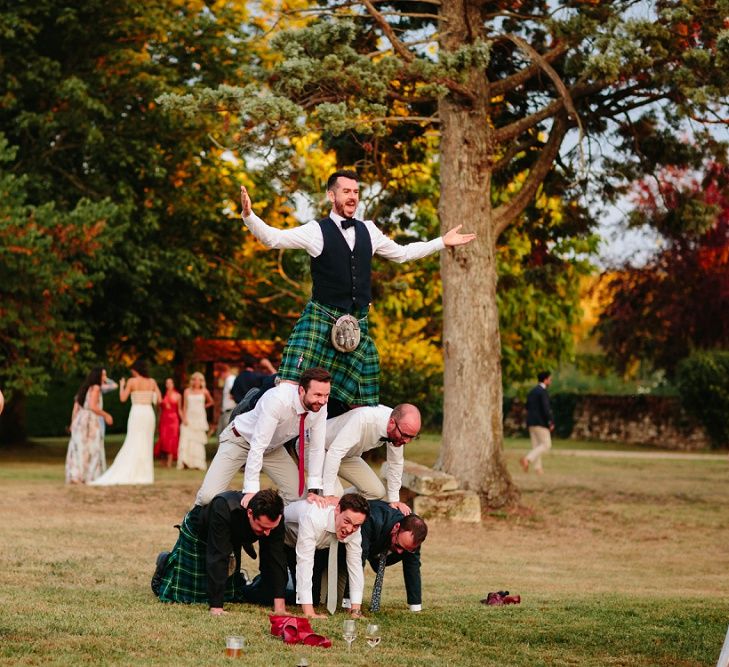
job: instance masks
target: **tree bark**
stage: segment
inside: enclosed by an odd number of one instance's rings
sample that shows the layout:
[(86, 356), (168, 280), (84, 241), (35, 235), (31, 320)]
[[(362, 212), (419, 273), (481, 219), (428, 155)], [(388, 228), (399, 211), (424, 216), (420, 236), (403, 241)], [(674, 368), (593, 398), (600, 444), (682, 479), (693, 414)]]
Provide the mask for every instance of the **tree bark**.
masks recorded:
[[(440, 101), (441, 137), (440, 156), (441, 186), (439, 213), (443, 232), (461, 223), (465, 232), (475, 232), (478, 238), (468, 246), (445, 250), (441, 264), (443, 285), (444, 329), (444, 408), (443, 441), (438, 467), (458, 478), (464, 488), (476, 491), (482, 496), (482, 506), (502, 507), (513, 503), (520, 497), (506, 466), (503, 450), (501, 353), (498, 312), (496, 300), (497, 278), (495, 256), (495, 239), (490, 198), (492, 163), (496, 161), (488, 121), (488, 83), (483, 71), (474, 68), (468, 83), (476, 98), (467, 99), (451, 92)], [(450, 50), (474, 41), (483, 29), (474, 3), (467, 0), (452, 0), (440, 6), (443, 17), (441, 47)]]

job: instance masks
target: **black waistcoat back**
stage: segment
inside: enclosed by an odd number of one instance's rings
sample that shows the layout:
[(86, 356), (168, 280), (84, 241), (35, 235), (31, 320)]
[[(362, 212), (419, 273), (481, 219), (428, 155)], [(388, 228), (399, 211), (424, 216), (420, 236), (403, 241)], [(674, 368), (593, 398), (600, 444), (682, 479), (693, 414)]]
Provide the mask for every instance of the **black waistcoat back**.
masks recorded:
[(360, 221), (355, 221), (355, 241), (354, 250), (350, 249), (337, 225), (328, 217), (319, 221), (324, 243), (322, 252), (317, 258), (311, 258), (311, 271), (313, 282), (312, 299), (318, 302), (347, 310), (355, 308), (367, 307), (371, 301), (371, 273), (372, 245), (370, 236), (364, 223)]

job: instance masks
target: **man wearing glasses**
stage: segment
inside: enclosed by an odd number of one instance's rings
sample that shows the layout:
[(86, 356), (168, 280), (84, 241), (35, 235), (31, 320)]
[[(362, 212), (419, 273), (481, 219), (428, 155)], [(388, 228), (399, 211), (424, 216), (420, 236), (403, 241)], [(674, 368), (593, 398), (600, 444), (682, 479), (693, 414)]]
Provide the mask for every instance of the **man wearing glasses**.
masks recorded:
[[(351, 484), (368, 500), (386, 499), (392, 509), (406, 515), (410, 513), (410, 508), (400, 501), (399, 493), (401, 489), (404, 458), (403, 446), (418, 437), (421, 426), (421, 416), (417, 407), (410, 404), (401, 404), (392, 409), (384, 405), (357, 408), (327, 421), (325, 441), (326, 453), (323, 476), (323, 491), (325, 496), (342, 496), (343, 488), (337, 477), (343, 478)], [(373, 470), (361, 457), (364, 452), (381, 446), (387, 442), (387, 457), (386, 488)]]
[(385, 568), (402, 561), (407, 600), (410, 611), (417, 612), (422, 609), (420, 562), (420, 547), (428, 532), (427, 523), (420, 517), (411, 513), (406, 516), (383, 501), (370, 501), (370, 512), (361, 529), (362, 559), (363, 565), (368, 561), (377, 575), (371, 601), (371, 611), (378, 611)]

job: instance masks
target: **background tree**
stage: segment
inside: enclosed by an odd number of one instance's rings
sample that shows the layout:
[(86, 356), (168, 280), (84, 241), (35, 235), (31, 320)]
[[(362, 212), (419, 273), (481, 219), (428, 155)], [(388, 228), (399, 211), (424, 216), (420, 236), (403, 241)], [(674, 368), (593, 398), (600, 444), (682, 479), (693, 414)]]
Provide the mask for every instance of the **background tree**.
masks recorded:
[[(247, 130), (256, 128), (285, 155), (287, 140), (305, 113), (308, 128), (316, 128), (334, 144), (360, 146), (362, 137), (392, 138), (405, 126), (423, 136), (426, 127), (437, 127), (440, 156), (439, 219), (444, 230), (461, 223), (478, 234), (478, 243), (442, 255), (444, 325), (445, 391), (442, 467), (457, 476), (466, 487), (480, 491), (487, 505), (509, 504), (518, 494), (506, 469), (502, 451), (501, 394), (501, 354), (497, 300), (497, 242), (535, 198), (547, 176), (558, 168), (567, 183), (606, 183), (601, 195), (614, 195), (626, 172), (598, 170), (601, 146), (624, 126), (627, 132), (649, 110), (657, 120), (653, 137), (663, 128), (674, 133), (689, 116), (697, 123), (726, 117), (720, 104), (726, 99), (728, 38), (724, 22), (726, 2), (705, 0), (645, 2), (593, 0), (578, 2), (452, 0), (447, 2), (326, 2), (321, 17), (304, 30), (285, 33), (271, 43), (281, 51), (281, 62), (265, 77), (274, 94), (264, 100), (256, 88), (210, 91), (194, 106), (236, 108)], [(513, 183), (508, 200), (498, 198), (504, 183)], [(639, 167), (648, 171), (656, 165), (642, 162)], [(588, 158), (595, 171), (585, 170)]]
[(601, 345), (620, 370), (625, 371), (643, 362), (672, 376), (677, 364), (695, 350), (706, 350), (729, 347), (729, 167), (710, 161), (700, 173), (676, 168), (665, 169), (656, 179), (642, 180), (636, 188), (636, 207), (631, 217), (634, 226), (648, 226), (660, 235), (662, 248), (642, 266), (628, 266), (610, 278), (605, 293), (607, 297), (598, 327)]

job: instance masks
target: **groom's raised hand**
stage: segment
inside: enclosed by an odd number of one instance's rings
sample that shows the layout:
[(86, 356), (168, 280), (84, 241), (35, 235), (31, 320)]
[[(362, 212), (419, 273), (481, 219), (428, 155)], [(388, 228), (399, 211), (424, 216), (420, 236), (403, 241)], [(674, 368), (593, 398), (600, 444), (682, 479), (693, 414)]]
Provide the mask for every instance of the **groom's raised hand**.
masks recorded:
[(241, 213), (244, 218), (249, 216), (252, 212), (252, 206), (250, 197), (245, 187), (246, 186), (241, 185)]

